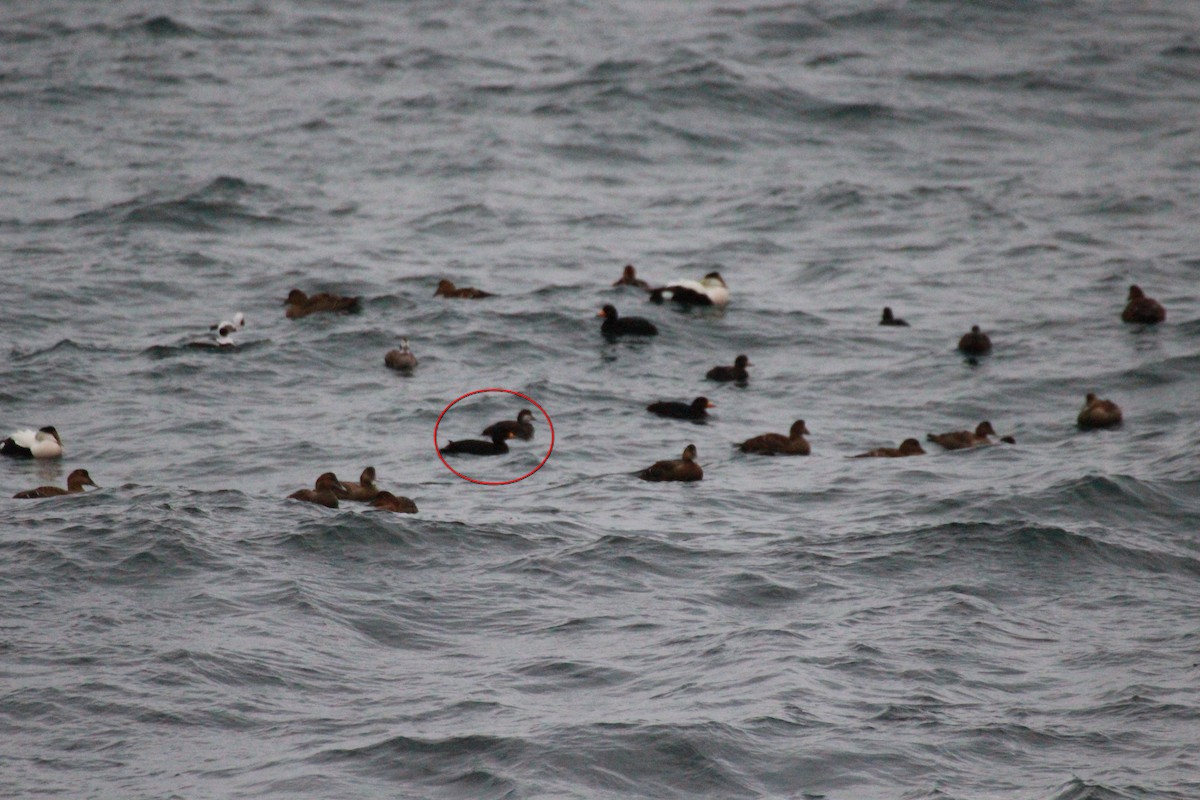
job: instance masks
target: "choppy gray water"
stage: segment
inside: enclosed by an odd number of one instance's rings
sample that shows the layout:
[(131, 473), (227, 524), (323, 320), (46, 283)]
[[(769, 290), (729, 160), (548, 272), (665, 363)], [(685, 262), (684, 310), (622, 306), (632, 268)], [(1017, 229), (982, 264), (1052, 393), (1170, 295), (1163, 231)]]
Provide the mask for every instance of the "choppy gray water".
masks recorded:
[[(1188, 3), (428, 3), (354, 3), (8, 4), (0, 12), (0, 332), (0, 422), (7, 430), (56, 424), (68, 449), (60, 463), (0, 463), (3, 497), (85, 467), (103, 488), (78, 498), (1, 502), (0, 795), (17, 797), (492, 798), (1193, 798), (1200, 795), (1200, 467), (1199, 10)], [(524, 392), (554, 420), (555, 451), (540, 472), (512, 486), (475, 486), (450, 474), (434, 453), (433, 425), (452, 399), (487, 386)], [(283, 499), (329, 469), (348, 479), (371, 463), (384, 487), (416, 499), (418, 516), (312, 506)], [(680, 312), (610, 286), (626, 262), (656, 283), (722, 271), (734, 295), (727, 312)], [(899, 460), (850, 460), (847, 455), (988, 419), (1017, 445)], [(516, 397), (472, 396), (442, 418), (439, 440), (468, 437), (523, 406)], [(810, 458), (753, 459), (731, 445), (802, 417), (813, 432)], [(360, 315), (285, 320), (281, 301), (291, 287), (363, 295)], [(699, 485), (645, 484), (630, 473), (696, 443), (706, 476)], [(455, 463), (488, 480), (528, 472), (545, 456), (550, 430), (539, 416), (536, 437), (500, 460)], [(605, 302), (659, 324), (656, 341), (606, 343), (594, 315)], [(1125, 407), (1122, 429), (1081, 434), (1073, 420), (1088, 390)], [(1150, 329), (1118, 322), (1128, 285), (1137, 282), (1167, 307), (1167, 323)], [(650, 417), (645, 403), (704, 394), (718, 405), (705, 426)], [(237, 310), (249, 320), (234, 353), (186, 348)], [(705, 382), (704, 372), (744, 351), (754, 363), (747, 388)], [(972, 323), (992, 333), (996, 353), (972, 366), (953, 347)], [(407, 335), (422, 363), (411, 377), (386, 371), (382, 355)], [(432, 298), (440, 277), (498, 293), (477, 303)], [(913, 323), (907, 330), (875, 325), (884, 304)]]

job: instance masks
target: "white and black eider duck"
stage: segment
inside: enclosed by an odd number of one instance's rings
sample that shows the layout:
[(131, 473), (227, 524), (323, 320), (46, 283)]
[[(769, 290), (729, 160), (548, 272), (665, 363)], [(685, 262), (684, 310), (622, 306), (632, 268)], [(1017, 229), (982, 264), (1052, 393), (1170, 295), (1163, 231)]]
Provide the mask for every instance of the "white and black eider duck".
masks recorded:
[(36, 430), (19, 430), (14, 432), (8, 437), (0, 441), (0, 454), (17, 458), (50, 458), (61, 457), (64, 449), (59, 435), (54, 426), (46, 426)]

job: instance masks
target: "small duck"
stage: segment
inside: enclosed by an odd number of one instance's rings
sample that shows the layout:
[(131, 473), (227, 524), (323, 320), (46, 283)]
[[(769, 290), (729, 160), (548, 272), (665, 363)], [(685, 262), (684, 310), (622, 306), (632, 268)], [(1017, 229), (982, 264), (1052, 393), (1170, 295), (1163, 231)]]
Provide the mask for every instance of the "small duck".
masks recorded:
[(388, 351), (385, 355), (384, 364), (389, 368), (400, 371), (410, 371), (416, 368), (418, 361), (410, 349), (408, 338), (401, 338), (400, 343), (398, 348)]
[(633, 286), (640, 289), (649, 290), (649, 284), (645, 281), (637, 277), (635, 269), (632, 264), (627, 264), (624, 268), (621, 278), (614, 282), (611, 286)]
[(973, 432), (965, 430), (936, 434), (931, 433), (927, 434), (927, 439), (938, 444), (948, 450), (964, 449), (978, 446), (994, 444), (988, 437), (998, 435), (989, 421), (981, 421)]
[(61, 439), (54, 426), (45, 426), (37, 430), (19, 430), (14, 432), (8, 437), (0, 441), (0, 454), (16, 458), (51, 458), (60, 457), (63, 453), (63, 447)]
[(619, 317), (617, 310), (611, 304), (604, 306), (597, 316), (605, 318), (601, 328), (601, 333), (607, 337), (612, 338), (622, 335), (629, 335), (650, 336), (657, 335), (658, 331), (655, 325), (646, 319), (639, 317)]
[(1165, 320), (1165, 309), (1158, 301), (1146, 296), (1141, 288), (1136, 285), (1130, 285), (1127, 304), (1122, 313), (1121, 318), (1123, 322), (1130, 323), (1155, 324)]
[(346, 297), (324, 293), (320, 293), (310, 296), (298, 289), (292, 289), (284, 302), (286, 317), (291, 319), (304, 317), (313, 313), (328, 312), (358, 312), (361, 308), (359, 297)]
[(707, 273), (701, 281), (685, 280), (650, 290), (650, 301), (660, 304), (666, 299), (687, 306), (695, 305), (724, 307), (730, 302), (730, 291), (718, 271)]
[(694, 444), (688, 444), (683, 451), (681, 459), (675, 460), (661, 460), (636, 474), (643, 480), (658, 482), (667, 481), (690, 482), (702, 480), (703, 476), (703, 471), (700, 465), (696, 462), (697, 450)]
[(923, 455), (926, 454), (918, 440), (914, 438), (908, 438), (903, 441), (898, 448), (892, 448), (886, 447), (873, 449), (863, 453), (851, 457), (853, 458), (876, 457), (884, 457), (891, 458)]
[(235, 321), (224, 320), (217, 324), (210, 326), (209, 330), (215, 332), (215, 339), (209, 340), (189, 342), (187, 346), (191, 348), (232, 348), (237, 345), (232, 336), (244, 326), (244, 316), (239, 312), (235, 317)]
[(364, 502), (370, 502), (382, 491), (375, 485), (376, 471), (373, 466), (369, 466), (361, 473), (359, 482), (339, 481), (344, 490), (344, 494), (338, 494), (338, 498)]
[(706, 373), (706, 379), (724, 382), (734, 381), (745, 384), (748, 380), (748, 372), (745, 367), (753, 365), (745, 354), (737, 356), (732, 366), (715, 366)]
[(968, 355), (975, 356), (984, 355), (990, 352), (992, 348), (992, 344), (989, 337), (983, 333), (978, 325), (974, 325), (969, 332), (961, 337), (958, 343), (958, 349), (962, 352)]
[(508, 453), (509, 449), (506, 440), (513, 438), (514, 434), (509, 430), (493, 430), (490, 441), (480, 440), (468, 440), (450, 441), (446, 446), (441, 448), (438, 452), (444, 455), (457, 454), (466, 454), (484, 456), (502, 455)]
[(661, 417), (678, 419), (699, 420), (708, 418), (707, 409), (716, 406), (704, 396), (696, 397), (691, 403), (671, 401), (661, 401), (650, 404), (645, 409)]
[(43, 498), (71, 494), (82, 493), (85, 485), (96, 486), (86, 469), (75, 469), (67, 477), (67, 489), (54, 486), (44, 486), (16, 493), (13, 497), (19, 499)]
[(742, 452), (765, 455), (809, 455), (811, 451), (810, 445), (804, 438), (804, 434), (812, 434), (807, 428), (804, 420), (800, 419), (793, 423), (787, 436), (775, 433), (768, 433), (753, 437), (741, 443), (738, 447)]
[(907, 327), (910, 325), (904, 319), (895, 317), (890, 307), (884, 307), (882, 311), (882, 316), (879, 325), (884, 326), (900, 326)]
[(524, 409), (519, 412), (515, 421), (509, 420), (500, 421), (489, 426), (480, 433), (485, 436), (490, 436), (498, 430), (512, 432), (512, 437), (527, 441), (532, 440), (534, 433), (532, 422), (533, 414), (530, 409)]
[(209, 331), (220, 331), (223, 329), (230, 329), (229, 334), (245, 327), (245, 315), (241, 312), (237, 312), (232, 321), (228, 320), (223, 320), (210, 326)]
[(387, 491), (380, 491), (371, 502), (372, 507), (397, 513), (417, 513), (418, 509), (414, 501), (406, 497), (401, 496), (397, 496)]
[(493, 294), (473, 287), (468, 287), (458, 288), (450, 281), (446, 279), (439, 280), (434, 297), (441, 296), (449, 298), (470, 299), (479, 299), (493, 296)]
[(1094, 393), (1087, 393), (1085, 403), (1078, 415), (1077, 422), (1079, 428), (1084, 429), (1110, 428), (1120, 425), (1122, 421), (1122, 412), (1119, 406), (1111, 400), (1101, 399)]
[(338, 497), (346, 495), (346, 488), (336, 477), (335, 473), (327, 472), (317, 478), (314, 489), (301, 489), (288, 496), (289, 499), (294, 499), (317, 504), (330, 508), (339, 508)]

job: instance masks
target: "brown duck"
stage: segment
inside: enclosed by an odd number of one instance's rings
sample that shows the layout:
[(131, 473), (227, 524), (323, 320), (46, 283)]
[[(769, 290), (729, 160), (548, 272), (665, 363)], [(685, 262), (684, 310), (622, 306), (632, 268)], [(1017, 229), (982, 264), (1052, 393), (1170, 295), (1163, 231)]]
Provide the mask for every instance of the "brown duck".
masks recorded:
[(339, 508), (338, 496), (345, 496), (346, 488), (336, 477), (335, 473), (327, 472), (317, 478), (314, 489), (301, 489), (288, 496), (289, 498), (318, 504), (330, 508)]
[(478, 299), (493, 296), (491, 293), (472, 287), (457, 288), (452, 282), (446, 279), (443, 279), (439, 281), (434, 297), (441, 296), (450, 298), (471, 299)]
[(638, 477), (647, 481), (672, 481), (687, 482), (698, 481), (703, 478), (703, 471), (700, 465), (696, 462), (697, 452), (695, 444), (688, 444), (683, 451), (681, 459), (659, 461), (647, 468), (637, 473)]
[(923, 450), (919, 441), (914, 438), (908, 438), (902, 442), (898, 448), (892, 448), (888, 447), (878, 448), (853, 456), (853, 458), (876, 457), (884, 457), (891, 458), (924, 455), (926, 451)]
[(51, 497), (84, 492), (85, 485), (96, 486), (86, 469), (76, 469), (67, 476), (67, 489), (54, 486), (43, 486), (33, 489), (22, 491), (15, 494), (13, 498), (24, 499)]
[(787, 436), (776, 433), (767, 433), (744, 441), (739, 447), (742, 452), (766, 455), (809, 455), (811, 451), (810, 445), (804, 438), (804, 434), (812, 434), (806, 427), (804, 420), (796, 420), (792, 425)]
[(612, 284), (614, 287), (627, 285), (646, 290), (650, 288), (647, 282), (637, 277), (635, 269), (632, 264), (627, 264), (624, 268), (621, 278), (620, 278)]
[(927, 433), (927, 439), (938, 444), (948, 450), (964, 449), (994, 443), (987, 437), (998, 435), (989, 421), (983, 421), (972, 431), (963, 430), (938, 434)]
[(359, 482), (340, 481), (345, 494), (338, 494), (339, 498), (357, 501), (370, 502), (381, 492), (375, 483), (376, 471), (373, 466), (369, 466), (361, 473)]
[(320, 293), (310, 296), (298, 289), (292, 289), (284, 302), (286, 308), (285, 313), (287, 318), (300, 318), (314, 313), (325, 312), (356, 312), (360, 310), (360, 297), (346, 297), (324, 293)]
[(397, 513), (417, 513), (418, 509), (414, 501), (406, 497), (398, 496), (386, 491), (380, 491), (371, 502), (371, 505), (376, 508)]
[(974, 325), (969, 332), (963, 335), (960, 339), (958, 345), (958, 349), (965, 354), (975, 356), (984, 355), (990, 352), (992, 348), (992, 344), (987, 334), (983, 333), (978, 325)]
[(1165, 320), (1165, 310), (1159, 302), (1145, 295), (1142, 289), (1136, 285), (1130, 285), (1127, 304), (1122, 313), (1121, 318), (1123, 322), (1130, 323), (1156, 324)]
[(1077, 418), (1077, 424), (1082, 429), (1090, 429), (1114, 427), (1122, 423), (1122, 412), (1118, 405), (1110, 400), (1098, 398), (1094, 393), (1087, 393), (1085, 403)]

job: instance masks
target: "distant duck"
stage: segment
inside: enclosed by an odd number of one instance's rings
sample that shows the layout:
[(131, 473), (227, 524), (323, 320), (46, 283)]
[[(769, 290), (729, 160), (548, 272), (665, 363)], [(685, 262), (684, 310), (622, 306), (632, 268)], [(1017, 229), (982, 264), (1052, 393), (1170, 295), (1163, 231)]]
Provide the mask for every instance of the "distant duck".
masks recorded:
[(989, 421), (981, 421), (974, 431), (963, 430), (938, 434), (928, 433), (927, 439), (938, 444), (948, 450), (964, 449), (978, 446), (994, 444), (988, 437), (998, 435)]
[(985, 355), (990, 352), (992, 348), (992, 344), (989, 337), (983, 333), (978, 325), (974, 325), (969, 332), (963, 335), (960, 339), (958, 345), (958, 349), (965, 354), (973, 356)]
[(392, 369), (400, 371), (410, 371), (416, 368), (418, 361), (414, 354), (410, 351), (409, 340), (402, 337), (398, 348), (388, 351), (385, 355), (385, 366)]
[(682, 458), (677, 460), (661, 460), (636, 474), (643, 480), (658, 482), (668, 481), (689, 482), (703, 480), (703, 471), (700, 465), (696, 462), (697, 450), (694, 444), (688, 444), (682, 452)]
[(298, 289), (292, 289), (284, 303), (286, 310), (286, 318), (300, 318), (314, 313), (329, 312), (357, 312), (361, 309), (359, 297), (346, 297), (324, 293), (320, 293), (310, 296)]
[(327, 472), (317, 478), (314, 489), (301, 489), (288, 496), (289, 499), (294, 499), (317, 504), (330, 508), (339, 508), (338, 497), (346, 494), (345, 486), (337, 479), (335, 473)]
[(1145, 295), (1139, 286), (1131, 285), (1129, 289), (1128, 302), (1122, 313), (1121, 318), (1123, 322), (1130, 323), (1155, 324), (1165, 320), (1165, 310), (1159, 302)]
[(15, 494), (13, 498), (22, 499), (27, 499), (60, 496), (70, 494), (82, 493), (85, 485), (96, 486), (86, 469), (76, 469), (67, 476), (67, 488), (65, 489), (54, 486), (43, 486), (33, 489), (22, 491)]
[(449, 298), (470, 299), (479, 299), (493, 296), (493, 294), (473, 287), (469, 287), (457, 288), (454, 283), (446, 279), (443, 279), (438, 282), (434, 297), (441, 296)]
[(663, 287), (651, 289), (651, 301), (661, 304), (666, 299), (685, 305), (695, 305), (724, 307), (730, 302), (730, 292), (720, 273), (714, 271), (707, 274), (699, 281), (689, 279), (669, 284)]
[(482, 435), (491, 437), (497, 430), (512, 433), (511, 438), (516, 438), (527, 441), (531, 440), (534, 436), (533, 419), (533, 412), (528, 409), (524, 409), (519, 412), (515, 421), (509, 420), (500, 421), (489, 426), (482, 431)]
[(739, 446), (741, 452), (765, 455), (809, 455), (811, 451), (810, 445), (804, 438), (804, 434), (812, 434), (806, 427), (805, 420), (796, 420), (792, 425), (787, 436), (775, 433), (768, 433), (757, 436), (742, 442)]
[(1101, 399), (1094, 393), (1087, 393), (1085, 403), (1077, 418), (1077, 424), (1082, 429), (1091, 429), (1115, 427), (1122, 423), (1122, 412), (1118, 405), (1111, 400)]
[(0, 454), (17, 458), (49, 458), (60, 457), (63, 453), (63, 447), (61, 439), (54, 426), (46, 426), (36, 430), (19, 430), (14, 432), (8, 437), (0, 441)]
[(650, 404), (645, 409), (661, 417), (692, 420), (702, 420), (708, 417), (707, 409), (716, 406), (704, 396), (696, 397), (691, 403), (671, 401), (661, 401)]
[(337, 494), (338, 498), (364, 502), (370, 502), (382, 491), (375, 485), (376, 471), (373, 466), (367, 466), (361, 474), (359, 482), (340, 481), (345, 494)]
[(624, 269), (621, 277), (611, 285), (615, 287), (620, 286), (633, 286), (640, 289), (649, 290), (649, 284), (636, 276), (635, 267), (631, 264), (627, 264)]
[(225, 320), (210, 326), (209, 330), (215, 333), (215, 339), (202, 341), (189, 342), (187, 347), (196, 348), (231, 348), (237, 345), (231, 336), (244, 327), (244, 315), (238, 311), (233, 321)]
[(739, 383), (747, 383), (749, 375), (745, 367), (753, 365), (745, 354), (737, 356), (732, 366), (715, 366), (706, 373), (706, 379), (724, 382), (735, 381)]
[(230, 329), (229, 334), (245, 327), (245, 315), (241, 312), (237, 312), (232, 321), (228, 320), (223, 320), (210, 326), (209, 331), (220, 331), (223, 329)]
[(900, 326), (907, 327), (910, 325), (904, 319), (900, 318), (894, 317), (891, 307), (884, 307), (882, 311), (882, 316), (879, 325), (884, 326)]
[(882, 457), (891, 458), (924, 455), (926, 453), (921, 446), (920, 442), (914, 438), (908, 438), (902, 442), (898, 448), (892, 448), (888, 447), (878, 448), (853, 456), (853, 458), (876, 457)]
[(658, 331), (655, 325), (646, 319), (639, 317), (619, 317), (617, 310), (611, 305), (605, 305), (597, 315), (606, 319), (601, 326), (601, 333), (610, 338), (623, 335), (651, 336), (657, 335)]
[(371, 502), (371, 506), (379, 509), (397, 513), (417, 513), (418, 509), (414, 501), (406, 497), (401, 496), (397, 496), (387, 491), (380, 491)]
[(509, 449), (506, 440), (513, 437), (513, 432), (506, 430), (493, 430), (490, 441), (480, 440), (467, 440), (451, 441), (439, 450), (442, 455), (458, 454), (466, 454), (484, 456), (502, 455), (508, 453)]

